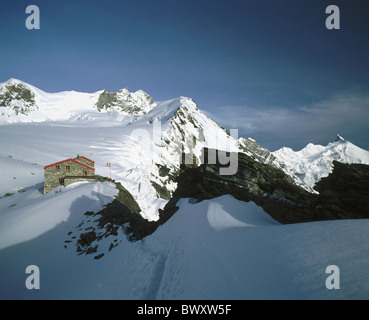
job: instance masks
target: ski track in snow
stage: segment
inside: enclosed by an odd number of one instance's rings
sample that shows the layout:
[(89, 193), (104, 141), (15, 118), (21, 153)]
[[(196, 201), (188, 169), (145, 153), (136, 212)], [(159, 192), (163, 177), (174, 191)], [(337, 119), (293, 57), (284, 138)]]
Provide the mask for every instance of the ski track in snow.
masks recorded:
[(154, 263), (154, 267), (153, 268), (147, 293), (143, 296), (143, 300), (153, 300), (157, 299), (157, 295), (160, 288), (162, 282), (165, 269), (166, 261), (166, 256), (160, 255), (158, 255)]

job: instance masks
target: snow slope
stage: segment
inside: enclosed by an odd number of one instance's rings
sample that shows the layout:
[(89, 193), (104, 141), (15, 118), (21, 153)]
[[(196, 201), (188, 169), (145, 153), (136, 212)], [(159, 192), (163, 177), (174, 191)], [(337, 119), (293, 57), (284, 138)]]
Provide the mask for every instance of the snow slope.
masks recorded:
[[(16, 244), (31, 240), (52, 229), (63, 221), (67, 221), (70, 215), (76, 212), (83, 213), (87, 211), (92, 211), (96, 212), (102, 209), (103, 206), (114, 200), (114, 196), (118, 193), (113, 183), (109, 182), (99, 183), (90, 183), (83, 182), (73, 184), (67, 187), (61, 187), (56, 192), (51, 191), (47, 194), (43, 195), (41, 190), (30, 188), (21, 195), (17, 194), (6, 198), (0, 202), (1, 215), (0, 216), (0, 249)], [(9, 200), (13, 205), (6, 207)]]
[(2, 197), (7, 193), (15, 193), (19, 191), (24, 191), (28, 187), (32, 186), (43, 181), (44, 171), (43, 167), (35, 163), (30, 163), (23, 161), (14, 159), (10, 156), (0, 156), (1, 179), (0, 188), (0, 197)]
[[(369, 292), (369, 279), (367, 275), (369, 261), (366, 257), (369, 224), (367, 220), (322, 222), (291, 225), (279, 225), (253, 203), (239, 202), (229, 195), (195, 204), (189, 199), (181, 199), (179, 210), (170, 220), (142, 242), (130, 243), (122, 236), (119, 245), (101, 259), (96, 260), (90, 255), (76, 256), (73, 248), (64, 248), (63, 243), (68, 232), (78, 233), (77, 223), (85, 218), (80, 210), (75, 210), (51, 229), (28, 241), (12, 245), (0, 250), (1, 267), (0, 286), (0, 299), (235, 299), (366, 299)], [(337, 265), (341, 271), (341, 290), (328, 290), (325, 286), (327, 265)], [(32, 264), (40, 268), (40, 290), (28, 290), (25, 286), (25, 267)], [(40, 216), (50, 216), (49, 207), (45, 203), (37, 208)], [(22, 220), (13, 219), (12, 230), (18, 230), (17, 223), (23, 224)], [(37, 228), (37, 224), (30, 224), (30, 229)], [(5, 230), (0, 223), (0, 235)]]

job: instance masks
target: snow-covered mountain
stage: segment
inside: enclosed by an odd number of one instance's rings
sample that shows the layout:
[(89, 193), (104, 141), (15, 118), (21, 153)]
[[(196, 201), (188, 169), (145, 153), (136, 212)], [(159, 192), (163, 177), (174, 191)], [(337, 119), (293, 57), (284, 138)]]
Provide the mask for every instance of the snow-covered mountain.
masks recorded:
[(86, 125), (99, 125), (106, 120), (112, 125), (118, 121), (119, 125), (126, 124), (141, 124), (159, 122), (162, 127), (162, 136), (159, 135), (159, 143), (164, 142), (161, 146), (161, 157), (166, 159), (170, 155), (169, 161), (156, 163), (161, 166), (169, 166), (172, 172), (178, 169), (178, 157), (181, 152), (192, 153), (199, 164), (202, 147), (245, 153), (260, 162), (269, 164), (281, 169), (287, 174), (293, 178), (295, 182), (313, 192), (313, 187), (321, 178), (329, 175), (332, 171), (332, 164), (334, 160), (346, 163), (360, 163), (369, 164), (369, 152), (361, 149), (339, 136), (336, 141), (326, 146), (309, 144), (303, 149), (297, 152), (285, 147), (273, 152), (259, 146), (256, 141), (251, 138), (233, 137), (217, 124), (199, 111), (195, 103), (189, 98), (183, 97), (164, 102), (158, 106), (148, 94), (141, 90), (131, 93), (126, 88), (111, 93), (103, 90), (92, 93), (84, 93), (73, 91), (68, 91), (56, 93), (47, 93), (31, 85), (16, 79), (11, 79), (0, 84), (0, 124), (57, 121), (69, 120), (70, 122), (79, 120)]
[[(310, 192), (315, 193), (314, 185), (332, 172), (334, 160), (346, 163), (360, 163), (369, 164), (369, 152), (361, 149), (341, 138), (325, 147), (311, 144), (300, 151), (296, 152), (289, 148), (285, 148), (272, 152), (260, 146), (252, 139), (238, 138), (237, 133), (232, 135), (201, 112), (191, 98), (181, 97), (156, 104), (150, 96), (141, 90), (131, 94), (126, 88), (112, 94), (104, 90), (93, 93), (83, 93), (72, 91), (56, 93), (48, 93), (19, 80), (12, 79), (0, 84), (0, 124), (17, 123), (30, 123), (34, 122), (69, 127), (69, 131), (78, 131), (77, 127), (87, 128), (108, 127), (112, 130), (115, 126), (119, 128), (116, 137), (110, 137), (111, 147), (98, 141), (91, 141), (87, 152), (97, 160), (104, 158), (101, 165), (116, 158), (116, 164), (113, 168), (115, 178), (124, 185), (134, 197), (140, 206), (142, 216), (150, 220), (158, 220), (158, 209), (163, 209), (177, 187), (176, 179), (180, 172), (181, 163), (199, 165), (204, 162), (202, 155), (203, 148), (243, 153), (260, 163), (268, 164), (282, 170), (298, 184)], [(43, 160), (38, 157), (35, 147), (28, 157), (35, 158), (33, 162), (41, 163), (46, 161), (51, 163), (69, 156), (65, 150), (56, 157), (54, 150), (49, 150)], [(57, 141), (54, 145), (62, 145), (64, 150), (71, 149), (71, 153), (82, 153), (83, 147), (74, 145), (70, 148), (70, 142)], [(84, 136), (85, 129), (78, 134), (82, 139), (92, 139)], [(69, 133), (63, 131), (63, 136), (68, 141)], [(9, 145), (8, 155), (14, 153)], [(24, 160), (23, 154), (19, 154), (18, 159)], [(7, 156), (5, 146), (2, 153)], [(13, 130), (5, 126), (3, 130)], [(36, 139), (41, 140), (42, 133)], [(188, 154), (184, 158), (182, 153)]]
[[(286, 147), (273, 153), (259, 146), (255, 140), (239, 138), (234, 130), (229, 132), (205, 115), (191, 98), (183, 97), (157, 103), (142, 90), (132, 93), (125, 89), (110, 93), (104, 90), (93, 93), (67, 92), (47, 93), (19, 80), (11, 79), (0, 85), (0, 259), (4, 262), (0, 278), (0, 298), (46, 298), (216, 299), (279, 298), (341, 298), (360, 297), (369, 292), (369, 284), (363, 283), (359, 292), (355, 291), (367, 264), (365, 257), (367, 238), (367, 223), (350, 221), (284, 226), (280, 224), (366, 216), (367, 192), (366, 183), (367, 167), (359, 164), (369, 164), (369, 153), (341, 138), (325, 146), (309, 145), (298, 153)], [(42, 193), (44, 166), (77, 155), (84, 155), (94, 161), (98, 179), (91, 183), (80, 182), (66, 187), (57, 187), (46, 195)], [(351, 274), (345, 281), (348, 291), (335, 293), (328, 292), (320, 278), (327, 264), (327, 257)], [(43, 291), (35, 292), (24, 290), (24, 279), (13, 281), (23, 265), (38, 264), (43, 275)], [(219, 167), (230, 167), (233, 154), (237, 155), (237, 174), (221, 175)], [(350, 192), (329, 186), (343, 184), (349, 180)], [(333, 233), (340, 238), (339, 242), (327, 243)], [(353, 211), (346, 208), (353, 200), (357, 203)], [(344, 163), (337, 172), (335, 160)], [(355, 176), (362, 186), (356, 190)], [(226, 151), (221, 159), (218, 151)], [(335, 180), (329, 180), (333, 170)], [(110, 174), (114, 182), (106, 181)]]
[(268, 164), (281, 169), (287, 174), (299, 185), (311, 192), (315, 192), (314, 187), (316, 183), (320, 181), (323, 177), (327, 177), (333, 170), (333, 162), (337, 161), (348, 164), (369, 164), (369, 152), (358, 147), (337, 134), (335, 141), (328, 144), (327, 146), (317, 145), (310, 143), (300, 151), (295, 151), (288, 147), (284, 147), (276, 151), (272, 152), (258, 145), (255, 140), (250, 138), (246, 139), (242, 138), (239, 139), (240, 144), (247, 150), (253, 152), (255, 160)]
[[(182, 152), (193, 153), (194, 163), (200, 164), (201, 149), (206, 147), (239, 152), (239, 143), (222, 128), (199, 111), (195, 103), (189, 98), (183, 97), (163, 102), (157, 105), (150, 96), (141, 90), (131, 94), (126, 88), (116, 93), (109, 93), (104, 90), (93, 93), (82, 93), (71, 91), (56, 93), (47, 93), (19, 80), (11, 79), (1, 85), (0, 95), (10, 97), (0, 105), (0, 124), (34, 122), (69, 127), (69, 131), (79, 130), (70, 128), (79, 126), (95, 128), (99, 127), (108, 128), (119, 127), (116, 140), (112, 141), (112, 145), (120, 144), (117, 149), (104, 146), (100, 147), (101, 141), (91, 143), (88, 152), (95, 159), (99, 160), (101, 152), (105, 158), (102, 163), (118, 158), (113, 170), (116, 179), (125, 185), (138, 202), (142, 210), (141, 215), (150, 220), (156, 220), (158, 216), (158, 208), (163, 208), (176, 188), (175, 177), (179, 174)], [(59, 159), (54, 156), (55, 151), (49, 150), (45, 160), (35, 157), (37, 152), (33, 151), (30, 155), (39, 163), (43, 161), (54, 162)], [(64, 151), (70, 149), (67, 142), (58, 142)], [(68, 142), (69, 133), (63, 131), (63, 135)], [(67, 151), (59, 155), (61, 159), (65, 158)], [(83, 153), (75, 148), (72, 153)], [(33, 98), (27, 101), (24, 96)], [(22, 94), (15, 95), (19, 90)], [(36, 140), (41, 139), (42, 133)], [(19, 155), (20, 160), (24, 157)], [(14, 153), (9, 150), (9, 154)]]
[[(103, 163), (116, 159), (116, 165), (112, 167), (115, 178), (125, 186), (140, 205), (142, 216), (150, 220), (157, 220), (159, 212), (171, 198), (177, 187), (176, 180), (180, 172), (181, 163), (192, 164), (197, 167), (203, 163), (202, 154), (203, 148), (213, 149), (245, 154), (258, 162), (269, 165), (281, 170), (293, 179), (295, 183), (311, 193), (316, 193), (314, 185), (333, 171), (333, 161), (369, 164), (369, 152), (361, 149), (340, 137), (336, 141), (325, 146), (310, 144), (300, 151), (285, 148), (272, 152), (260, 146), (252, 139), (238, 138), (237, 132), (231, 134), (200, 111), (192, 98), (181, 97), (156, 104), (148, 94), (141, 90), (131, 94), (126, 88), (112, 94), (104, 90), (93, 93), (82, 93), (74, 91), (68, 91), (57, 93), (48, 93), (19, 80), (11, 79), (0, 84), (0, 124), (37, 122), (46, 125), (68, 127), (70, 132), (79, 131), (78, 127), (86, 128), (79, 136), (91, 141), (86, 152)], [(51, 163), (69, 156), (64, 150), (70, 149), (72, 154), (82, 153), (83, 147), (72, 145), (68, 142), (69, 132), (62, 131), (66, 141), (57, 141), (54, 145), (63, 145), (62, 151), (57, 158), (54, 150), (49, 150), (44, 159), (40, 159), (35, 148), (28, 156), (38, 163), (46, 161)], [(84, 134), (87, 128), (117, 128), (116, 136), (109, 137), (110, 146), (100, 140), (95, 141)], [(41, 131), (35, 139), (41, 141)], [(22, 153), (16, 159), (24, 160)], [(8, 154), (14, 154), (11, 149), (10, 145)], [(2, 153), (7, 156), (5, 146)], [(13, 130), (5, 126), (3, 130)]]
[(296, 152), (289, 148), (284, 147), (272, 153), (275, 158), (272, 159), (270, 163), (281, 168), (298, 182), (300, 182), (308, 187), (313, 188), (316, 183), (320, 181), (323, 177), (327, 177), (333, 170), (333, 161), (337, 161), (349, 164), (369, 164), (369, 152), (358, 147), (343, 138), (338, 134), (335, 141), (328, 144), (327, 146), (315, 145), (311, 143), (301, 150)]
[(98, 91), (94, 93), (85, 93), (73, 91), (67, 91), (55, 93), (47, 93), (31, 85), (19, 80), (13, 78), (0, 84), (0, 124), (13, 123), (20, 123), (67, 120), (75, 118), (80, 119), (84, 119), (91, 113), (95, 113), (99, 111), (109, 112), (118, 111), (121, 115), (134, 116), (142, 115), (151, 110), (156, 104), (149, 95), (141, 90), (131, 93), (126, 88), (122, 89), (117, 92), (110, 93), (105, 90)]

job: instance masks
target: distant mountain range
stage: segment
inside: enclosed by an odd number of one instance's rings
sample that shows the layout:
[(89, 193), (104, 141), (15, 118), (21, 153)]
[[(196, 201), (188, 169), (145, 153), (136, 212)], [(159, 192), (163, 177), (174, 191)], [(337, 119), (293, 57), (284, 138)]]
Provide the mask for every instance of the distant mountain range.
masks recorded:
[(1, 122), (15, 123), (16, 122), (38, 122), (50, 120), (65, 120), (82, 113), (95, 110), (102, 111), (116, 111), (125, 115), (138, 116), (146, 113), (156, 106), (155, 103), (150, 96), (141, 90), (131, 93), (126, 89), (122, 89), (117, 92), (111, 93), (103, 90), (93, 93), (84, 93), (73, 91), (68, 91), (56, 93), (47, 93), (35, 87), (17, 79), (11, 79), (0, 84), (0, 108)]

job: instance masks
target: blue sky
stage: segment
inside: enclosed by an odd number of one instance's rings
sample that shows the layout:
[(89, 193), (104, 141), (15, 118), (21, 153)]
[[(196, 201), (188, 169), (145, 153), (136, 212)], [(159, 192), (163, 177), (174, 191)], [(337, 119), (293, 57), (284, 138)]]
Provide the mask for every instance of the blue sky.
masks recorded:
[[(157, 101), (183, 96), (192, 97), (201, 109), (228, 129), (239, 129), (239, 136), (252, 137), (263, 146), (273, 150), (286, 145), (298, 150), (309, 142), (325, 144), (333, 140), (337, 132), (360, 147), (369, 149), (369, 3), (365, 0), (302, 0), (184, 1), (141, 0), (73, 1), (46, 0), (42, 1), (2, 0), (0, 12), (0, 81), (17, 78), (50, 92), (69, 90), (92, 92), (103, 89), (114, 92), (126, 86), (130, 91), (141, 89), (147, 92)], [(41, 30), (27, 30), (25, 8), (31, 4), (39, 5), (41, 14)], [(334, 4), (341, 9), (341, 30), (326, 30), (326, 6)]]

